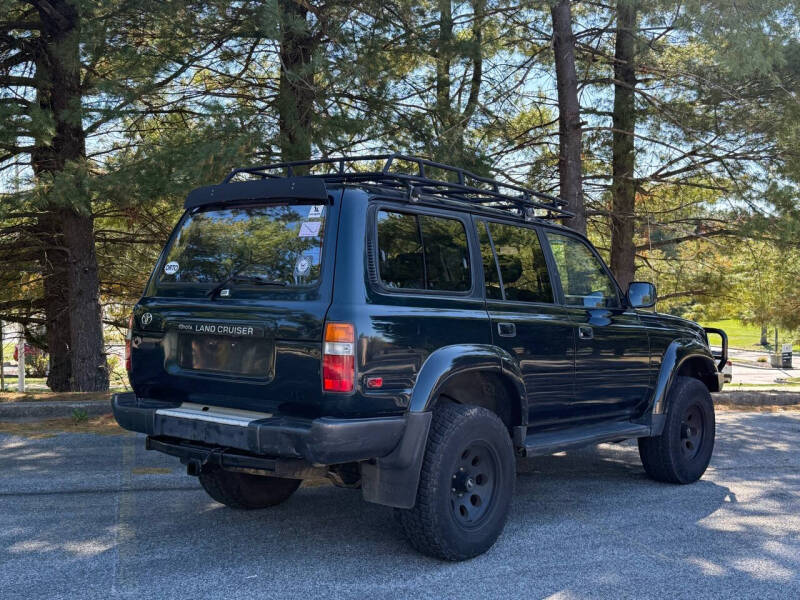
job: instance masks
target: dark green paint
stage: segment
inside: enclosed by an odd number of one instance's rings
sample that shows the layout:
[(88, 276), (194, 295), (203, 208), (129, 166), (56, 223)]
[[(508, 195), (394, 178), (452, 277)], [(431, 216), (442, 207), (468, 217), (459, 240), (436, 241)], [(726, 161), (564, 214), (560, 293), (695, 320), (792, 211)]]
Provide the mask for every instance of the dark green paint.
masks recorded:
[[(621, 309), (592, 309), (564, 305), (558, 290), (553, 303), (543, 304), (484, 299), (484, 270), (475, 223), (487, 219), (520, 225), (537, 230), (554, 285), (558, 280), (544, 231), (550, 227), (564, 234), (567, 230), (543, 221), (527, 223), (510, 217), (503, 220), (476, 206), (453, 207), (441, 201), (424, 199), (412, 204), (388, 191), (383, 196), (373, 188), (330, 188), (321, 280), (314, 289), (290, 290), (241, 286), (231, 298), (159, 297), (151, 283), (135, 309), (132, 383), (137, 396), (173, 402), (186, 401), (303, 417), (363, 417), (424, 412), (431, 408), (444, 384), (463, 373), (486, 372), (506, 379), (520, 422), (513, 425), (549, 429), (602, 420), (648, 420), (655, 400), (663, 399), (675, 372), (689, 358), (708, 362), (709, 376), (717, 373), (702, 328), (685, 320), (630, 308), (620, 290)], [(460, 218), (466, 227), (471, 254), (471, 288), (464, 293), (397, 291), (382, 287), (376, 272), (375, 212), (383, 208)], [(210, 371), (185, 371), (177, 362), (177, 324), (190, 322), (249, 324), (261, 331), (269, 367), (262, 375), (248, 377)], [(321, 356), (324, 321), (354, 322), (356, 330), (356, 390), (349, 394), (321, 393)], [(366, 390), (367, 377), (382, 377), (382, 389)], [(589, 326), (594, 339), (581, 339), (580, 332)], [(152, 322), (143, 327), (141, 319), (146, 312), (152, 315)], [(513, 325), (514, 336), (508, 335), (508, 324)]]

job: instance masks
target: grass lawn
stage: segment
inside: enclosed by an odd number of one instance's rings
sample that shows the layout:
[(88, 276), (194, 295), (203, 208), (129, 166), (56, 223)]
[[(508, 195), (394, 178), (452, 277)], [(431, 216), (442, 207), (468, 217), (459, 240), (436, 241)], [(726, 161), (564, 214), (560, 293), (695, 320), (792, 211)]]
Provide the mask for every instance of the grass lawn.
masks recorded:
[[(744, 325), (738, 321), (733, 319), (719, 321), (704, 322), (700, 325), (722, 329), (726, 332), (729, 340), (729, 346), (733, 348), (752, 350), (765, 350), (759, 343), (760, 339), (760, 328), (752, 325)], [(769, 329), (767, 338), (771, 345), (774, 341), (774, 329)], [(779, 332), (779, 343), (789, 342), (783, 336), (788, 335), (788, 332)], [(718, 342), (718, 336), (710, 336), (712, 345)], [(800, 344), (794, 344), (794, 351), (800, 351)]]

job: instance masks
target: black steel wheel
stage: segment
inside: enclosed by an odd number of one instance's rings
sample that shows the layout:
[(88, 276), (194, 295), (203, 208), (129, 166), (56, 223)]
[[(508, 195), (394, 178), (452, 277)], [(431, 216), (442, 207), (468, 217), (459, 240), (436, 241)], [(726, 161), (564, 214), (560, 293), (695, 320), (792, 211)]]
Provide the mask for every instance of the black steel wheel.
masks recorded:
[(450, 500), (451, 509), (456, 520), (461, 526), (468, 528), (479, 525), (491, 506), (497, 491), (499, 464), (499, 459), (496, 452), (484, 442), (480, 441), (469, 444), (460, 455), (457, 470), (453, 473)]
[(704, 474), (712, 456), (715, 438), (715, 417), (713, 404), (709, 391), (701, 381), (690, 377), (678, 377), (672, 387), (667, 399), (667, 412), (663, 432), (658, 436), (638, 439), (640, 456), (646, 472), (653, 479), (665, 482), (685, 484), (695, 482)]
[(688, 406), (684, 412), (680, 428), (680, 434), (681, 448), (684, 455), (688, 460), (693, 459), (698, 453), (702, 447), (704, 431), (704, 421), (702, 411), (698, 403), (693, 403)]
[(509, 432), (496, 414), (484, 408), (448, 403), (438, 405), (434, 413), (422, 468), (415, 506), (411, 509), (398, 511), (399, 522), (412, 547), (425, 554), (447, 560), (464, 560), (481, 554), (492, 546), (502, 531), (508, 514), (515, 476), (515, 458)]

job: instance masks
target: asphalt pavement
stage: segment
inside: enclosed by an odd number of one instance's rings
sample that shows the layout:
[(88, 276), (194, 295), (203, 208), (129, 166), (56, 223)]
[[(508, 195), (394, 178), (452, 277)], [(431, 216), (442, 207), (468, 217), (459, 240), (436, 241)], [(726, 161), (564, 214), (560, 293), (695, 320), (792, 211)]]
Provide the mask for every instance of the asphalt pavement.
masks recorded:
[(519, 461), (516, 495), (505, 532), (492, 551), (469, 562), (450, 564), (417, 555), (404, 541), (389, 509), (361, 501), (360, 492), (325, 485), (301, 488), (286, 504), (265, 511), (237, 512), (209, 500), (194, 478), (186, 476), (176, 459), (145, 451), (142, 436), (65, 434), (39, 439), (0, 435), (0, 594), (4, 600), (20, 598), (460, 598), (800, 598), (800, 412), (772, 413), (719, 412), (718, 441), (711, 467), (702, 481), (689, 486), (660, 485), (645, 478), (634, 443), (625, 443)]

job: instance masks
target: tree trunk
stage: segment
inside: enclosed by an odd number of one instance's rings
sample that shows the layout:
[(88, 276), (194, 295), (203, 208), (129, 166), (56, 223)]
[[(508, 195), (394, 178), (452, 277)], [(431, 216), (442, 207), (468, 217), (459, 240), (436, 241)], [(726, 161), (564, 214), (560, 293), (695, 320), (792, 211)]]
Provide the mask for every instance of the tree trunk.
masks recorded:
[(48, 381), (54, 390), (103, 391), (108, 389), (108, 374), (104, 351), (98, 275), (94, 243), (93, 220), (89, 197), (83, 191), (82, 179), (85, 174), (85, 137), (81, 118), (82, 98), (80, 76), (80, 18), (78, 4), (73, 0), (51, 0), (33, 3), (38, 10), (41, 23), (41, 45), (36, 58), (37, 97), (41, 110), (51, 113), (54, 124), (54, 134), (51, 140), (38, 140), (32, 158), (34, 172), (42, 185), (58, 187), (58, 200), (50, 201), (45, 208), (45, 215), (39, 222), (43, 245), (42, 271), (45, 278), (45, 301), (48, 347), (51, 357), (51, 371)]
[(582, 165), (581, 161), (582, 143), (582, 133), (577, 81), (574, 53), (574, 40), (571, 24), (570, 0), (560, 0), (551, 6), (554, 54), (559, 108), (559, 163), (560, 197), (567, 202), (566, 208), (576, 215), (567, 224), (574, 230), (586, 235), (586, 218), (582, 187)]
[[(439, 32), (434, 55), (436, 67), (435, 92), (436, 92), (435, 115), (439, 130), (432, 146), (432, 155), (434, 160), (468, 169), (474, 169), (476, 165), (476, 156), (466, 148), (465, 133), (477, 108), (483, 79), (483, 32), (486, 9), (486, 0), (472, 0), (473, 16), (471, 30), (472, 38), (468, 44), (456, 39), (454, 32), (454, 20), (451, 0), (439, 0)], [(450, 71), (454, 63), (462, 58), (469, 60), (471, 64), (471, 72), (468, 83), (462, 81), (463, 88), (453, 89), (453, 78)], [(466, 97), (463, 110), (457, 100), (462, 97), (462, 91)]]
[(458, 131), (458, 123), (451, 104), (451, 82), (450, 69), (453, 57), (453, 27), (452, 8), (450, 0), (439, 0), (439, 23), (438, 38), (435, 48), (435, 63), (436, 67), (435, 84), (436, 99), (435, 104), (435, 113), (440, 129), (437, 140), (435, 142), (433, 159), (439, 161), (457, 165), (461, 160), (453, 160), (460, 149), (456, 148), (459, 138), (463, 138)]
[(761, 329), (760, 340), (759, 344), (762, 346), (767, 346), (768, 344), (767, 333), (767, 326), (762, 324)]
[(44, 293), (44, 305), (47, 349), (50, 359), (50, 368), (47, 379), (47, 385), (53, 392), (71, 391), (70, 316), (68, 292), (67, 254), (64, 250), (60, 224), (54, 209), (43, 216), (39, 221), (40, 238), (42, 246), (42, 270)]
[(635, 102), (635, 31), (637, 19), (637, 6), (635, 0), (619, 0), (617, 6), (617, 24), (615, 48), (614, 76), (615, 80), (614, 89), (612, 157), (611, 259), (610, 266), (624, 291), (634, 278), (635, 270), (634, 216), (636, 188), (634, 178), (635, 152), (634, 137), (636, 123)]
[(281, 37), (280, 54), (281, 65), (278, 102), (279, 118), (279, 141), (282, 160), (287, 161), (308, 160), (311, 155), (311, 121), (314, 108), (315, 90), (314, 72), (312, 58), (316, 43), (309, 26), (307, 19), (308, 10), (299, 3), (292, 0), (280, 0), (279, 4), (281, 17), (280, 28)]

